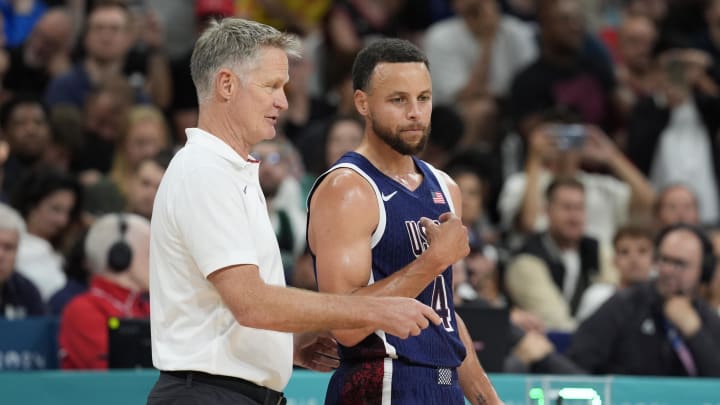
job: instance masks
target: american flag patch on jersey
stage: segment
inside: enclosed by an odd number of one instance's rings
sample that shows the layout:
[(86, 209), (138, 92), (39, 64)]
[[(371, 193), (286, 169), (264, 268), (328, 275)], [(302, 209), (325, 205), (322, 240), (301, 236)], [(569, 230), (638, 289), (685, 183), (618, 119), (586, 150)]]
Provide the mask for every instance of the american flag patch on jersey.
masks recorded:
[(431, 193), (432, 199), (435, 204), (445, 204), (446, 202), (442, 193), (438, 191), (436, 191)]

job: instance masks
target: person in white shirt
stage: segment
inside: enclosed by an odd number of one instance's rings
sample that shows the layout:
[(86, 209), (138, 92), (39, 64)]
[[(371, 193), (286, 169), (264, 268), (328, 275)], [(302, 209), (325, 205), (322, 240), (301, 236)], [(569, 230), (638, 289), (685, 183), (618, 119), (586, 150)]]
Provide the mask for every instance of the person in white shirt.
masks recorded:
[[(603, 249), (610, 250), (614, 233), (632, 215), (643, 215), (650, 212), (655, 199), (655, 193), (647, 179), (623, 154), (602, 130), (591, 125), (576, 126), (583, 130), (577, 141), (567, 143), (557, 123), (565, 121), (564, 117), (556, 119), (549, 113), (543, 122), (532, 129), (528, 139), (528, 151), (524, 171), (512, 175), (506, 180), (500, 193), (498, 205), (502, 225), (516, 239), (528, 233), (546, 231), (548, 224), (543, 194), (552, 180), (558, 177), (573, 177), (580, 181), (585, 189), (586, 212), (591, 213), (586, 220), (586, 233), (600, 242)], [(581, 162), (607, 167), (613, 175), (581, 171)], [(517, 240), (511, 240), (511, 245), (517, 246)]]
[(282, 392), (290, 377), (293, 363), (312, 369), (327, 371), (337, 366), (335, 342), (316, 332), (333, 329), (376, 329), (403, 338), (417, 335), (432, 322), (437, 325), (442, 321), (432, 309), (410, 298), (346, 296), (323, 294), (285, 287), (280, 253), (258, 178), (259, 162), (248, 155), (253, 145), (275, 136), (279, 113), (288, 107), (283, 88), (288, 80), (288, 56), (299, 56), (299, 43), (296, 38), (259, 23), (233, 18), (212, 23), (196, 42), (191, 61), (191, 71), (199, 99), (198, 128), (187, 129), (187, 145), (176, 154), (164, 176), (156, 196), (151, 227), (150, 270), (151, 322), (153, 363), (162, 373), (148, 396), (148, 404), (252, 404), (285, 403)]
[(507, 96), (514, 76), (538, 57), (538, 48), (535, 30), (531, 25), (511, 16), (502, 15), (497, 1), (477, 0), (452, 0), (452, 5), (457, 15), (438, 22), (429, 27), (422, 43), (432, 67), (433, 93), (434, 104), (457, 107), (465, 123), (465, 132), (461, 140), (462, 145), (473, 145), (479, 142), (493, 143), (492, 134), (497, 123), (500, 108), (497, 101)]

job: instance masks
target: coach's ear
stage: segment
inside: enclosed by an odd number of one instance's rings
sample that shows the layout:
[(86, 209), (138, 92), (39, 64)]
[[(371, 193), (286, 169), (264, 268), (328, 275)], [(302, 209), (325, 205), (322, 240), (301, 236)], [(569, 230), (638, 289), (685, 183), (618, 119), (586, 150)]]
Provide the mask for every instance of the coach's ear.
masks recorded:
[(229, 100), (240, 84), (239, 79), (233, 72), (225, 68), (221, 68), (218, 72), (215, 77), (214, 83), (215, 87), (214, 86), (215, 94), (220, 98), (225, 101)]
[(368, 103), (367, 94), (363, 90), (357, 89), (354, 93), (354, 101), (355, 107), (359, 114), (364, 117), (368, 114)]

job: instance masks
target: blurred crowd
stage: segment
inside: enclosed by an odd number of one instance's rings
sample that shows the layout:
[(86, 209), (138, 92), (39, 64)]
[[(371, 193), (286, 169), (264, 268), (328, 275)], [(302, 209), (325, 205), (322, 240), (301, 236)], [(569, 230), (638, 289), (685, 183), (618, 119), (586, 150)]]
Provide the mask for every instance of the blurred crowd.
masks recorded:
[[(13, 319), (42, 315), (60, 316), (61, 365), (65, 368), (106, 368), (108, 316), (147, 316), (147, 242), (154, 197), (169, 161), (185, 140), (185, 128), (196, 126), (197, 100), (188, 65), (193, 41), (211, 19), (235, 16), (257, 20), (302, 37), (305, 57), (290, 61), (290, 81), (285, 89), (290, 107), (280, 121), (277, 138), (257, 145), (252, 155), (261, 161), (260, 179), (280, 246), (288, 285), (316, 289), (312, 260), (305, 243), (306, 196), (315, 178), (362, 141), (364, 124), (355, 113), (350, 71), (356, 52), (379, 37), (402, 37), (415, 42), (428, 54), (433, 84), (432, 131), (422, 159), (449, 173), (463, 191), (462, 219), (469, 232), (472, 253), (454, 268), (457, 304), (507, 308), (511, 317), (507, 372), (596, 373), (720, 376), (720, 334), (720, 273), (716, 256), (720, 255), (720, 0), (2, 0), (0, 42), (0, 316)], [(124, 266), (111, 265), (108, 259), (117, 240), (132, 246), (132, 256)], [(570, 336), (571, 344), (561, 350), (549, 336), (556, 332)]]

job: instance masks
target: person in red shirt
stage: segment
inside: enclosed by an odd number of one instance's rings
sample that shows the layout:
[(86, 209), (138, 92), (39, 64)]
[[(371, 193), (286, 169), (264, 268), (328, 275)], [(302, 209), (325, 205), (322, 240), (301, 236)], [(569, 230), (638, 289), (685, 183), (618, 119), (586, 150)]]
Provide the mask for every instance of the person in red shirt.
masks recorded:
[(61, 351), (61, 368), (66, 369), (107, 369), (108, 339), (107, 325), (109, 317), (128, 318), (142, 318), (149, 317), (149, 302), (147, 295), (149, 284), (149, 247), (150, 225), (148, 220), (135, 214), (108, 214), (97, 220), (89, 230), (85, 244), (87, 265), (93, 273), (89, 290), (71, 300), (63, 312), (60, 325), (59, 344)]

